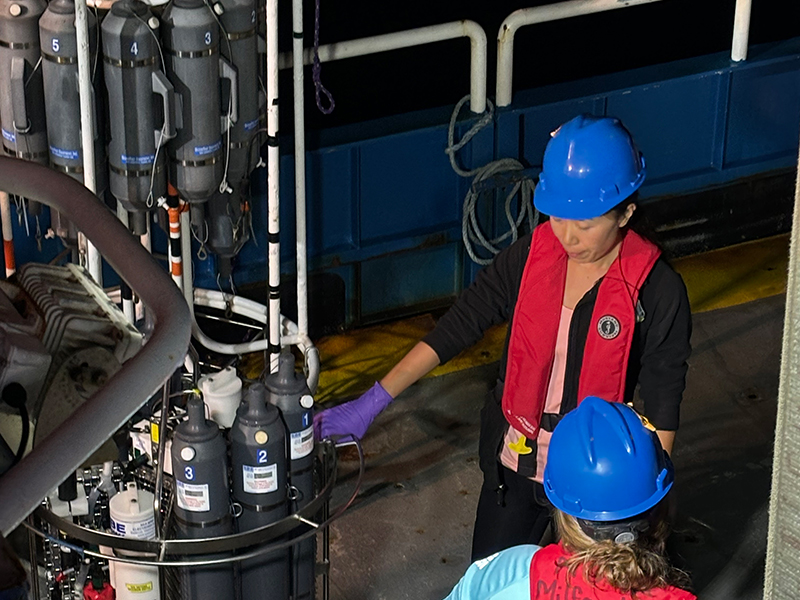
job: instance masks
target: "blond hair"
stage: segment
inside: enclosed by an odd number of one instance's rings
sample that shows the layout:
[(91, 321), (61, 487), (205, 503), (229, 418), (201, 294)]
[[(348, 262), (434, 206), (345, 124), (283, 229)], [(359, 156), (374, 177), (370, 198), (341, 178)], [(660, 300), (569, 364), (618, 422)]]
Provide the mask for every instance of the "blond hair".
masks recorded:
[(583, 531), (575, 518), (556, 509), (554, 518), (562, 544), (570, 554), (562, 564), (573, 577), (579, 568), (587, 581), (594, 585), (604, 582), (622, 593), (630, 593), (635, 600), (637, 593), (670, 586), (688, 588), (690, 582), (685, 572), (671, 566), (664, 553), (665, 542), (669, 532), (669, 526), (665, 519), (659, 519), (633, 543), (617, 543), (611, 540), (596, 541)]

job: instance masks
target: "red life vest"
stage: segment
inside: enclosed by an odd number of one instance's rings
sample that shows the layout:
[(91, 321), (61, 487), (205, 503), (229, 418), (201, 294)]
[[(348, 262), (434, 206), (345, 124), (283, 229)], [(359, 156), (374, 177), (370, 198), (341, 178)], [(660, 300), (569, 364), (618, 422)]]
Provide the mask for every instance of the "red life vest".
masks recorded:
[[(563, 560), (570, 555), (560, 544), (551, 544), (537, 551), (533, 556), (530, 569), (530, 600), (632, 600), (632, 594), (621, 592), (607, 585), (589, 584), (580, 568), (570, 577), (568, 571), (563, 565)], [(688, 591), (670, 586), (664, 588), (655, 588), (648, 591), (636, 593), (635, 600), (696, 600), (696, 596)]]
[[(523, 273), (511, 330), (502, 405), (506, 420), (516, 429), (532, 440), (537, 437), (553, 362), (567, 271), (567, 254), (554, 234), (549, 221), (536, 228), (532, 237), (531, 247)], [(640, 289), (660, 254), (657, 247), (632, 231), (627, 231), (622, 241), (619, 254), (600, 283), (585, 344), (578, 389), (578, 402), (591, 394), (616, 403), (624, 400), (628, 360), (636, 321), (636, 307)]]

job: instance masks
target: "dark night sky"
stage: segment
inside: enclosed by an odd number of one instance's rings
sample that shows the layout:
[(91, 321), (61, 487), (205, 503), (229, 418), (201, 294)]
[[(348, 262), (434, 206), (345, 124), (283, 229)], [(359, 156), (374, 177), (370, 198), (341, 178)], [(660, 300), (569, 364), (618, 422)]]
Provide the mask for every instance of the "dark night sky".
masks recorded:
[[(515, 90), (529, 88), (730, 49), (735, 0), (666, 0), (652, 4), (523, 28), (515, 37)], [(454, 105), (468, 90), (468, 40), (462, 39), (434, 45), (330, 63), (322, 64), (322, 81), (335, 97), (336, 108), (331, 116), (322, 115), (314, 105), (310, 68), (306, 70), (308, 129), (326, 128), (414, 110)], [(324, 44), (468, 18), (479, 23), (487, 34), (489, 57), (488, 95), (493, 95), (497, 31), (504, 18), (516, 9), (547, 3), (538, 1), (408, 0), (401, 2), (354, 0), (321, 0), (320, 43)], [(800, 3), (769, 0), (754, 0), (751, 26), (750, 44), (789, 38), (800, 34)], [(290, 49), (291, 1), (281, 1), (281, 51)], [(310, 47), (313, 37), (314, 2), (304, 1), (305, 45)], [(290, 95), (291, 84), (290, 71), (282, 72), (282, 96)], [(282, 110), (283, 132), (291, 128), (291, 111)]]

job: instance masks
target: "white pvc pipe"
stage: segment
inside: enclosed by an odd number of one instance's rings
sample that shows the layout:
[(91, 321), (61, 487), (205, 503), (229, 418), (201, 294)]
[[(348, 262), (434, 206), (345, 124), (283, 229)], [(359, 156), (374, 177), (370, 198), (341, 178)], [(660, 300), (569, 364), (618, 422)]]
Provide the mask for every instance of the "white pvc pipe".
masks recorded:
[(303, 13), (302, 0), (292, 0), (293, 12), (293, 85), (294, 107), (294, 159), (295, 181), (296, 228), (297, 313), (297, 327), (301, 335), (308, 335), (308, 303), (307, 264), (307, 241), (306, 182), (304, 100), (303, 29)]
[[(130, 324), (135, 324), (135, 310), (134, 303), (132, 298), (122, 298), (121, 289), (120, 292), (120, 297), (119, 301), (114, 301), (117, 303), (121, 303), (123, 313)], [(124, 208), (120, 202), (117, 202), (116, 212), (119, 219), (127, 229), (129, 226), (129, 216), (128, 211)]]
[(737, 0), (735, 10), (733, 35), (731, 55), (731, 60), (737, 62), (746, 60), (747, 57), (752, 0)]
[(2, 221), (2, 235), (3, 239), (6, 277), (10, 277), (16, 272), (13, 239), (13, 234), (12, 217), (9, 197), (6, 192), (0, 192), (0, 218)]
[(182, 255), (190, 257), (184, 262), (183, 277), (183, 283), (181, 289), (190, 311), (192, 318), (192, 324), (193, 336), (197, 328), (193, 310), (194, 304), (193, 281), (193, 262), (191, 258), (191, 220), (189, 211), (185, 211), (181, 213), (180, 231), (181, 247)]
[(193, 268), (192, 256), (191, 231), (191, 217), (189, 211), (182, 211), (180, 216), (181, 238), (181, 252), (183, 259), (183, 282), (182, 289), (189, 305), (191, 312), (192, 306)]
[[(470, 77), (470, 107), (473, 113), (484, 113), (486, 104), (486, 80), (487, 42), (485, 32), (475, 21), (462, 20), (447, 23), (320, 46), (319, 55), (321, 63), (388, 51), (463, 37), (469, 37), (471, 42)], [(281, 55), (280, 68), (289, 68), (293, 63), (293, 58), (286, 53)], [(311, 64), (313, 60), (313, 49), (305, 49), (304, 54), (304, 64)]]
[[(193, 301), (189, 304), (222, 310), (228, 310), (232, 313), (246, 317), (263, 324), (267, 324), (267, 307), (257, 302), (238, 296), (231, 296), (216, 290), (197, 288), (193, 290)], [(312, 392), (316, 390), (320, 368), (318, 351), (307, 335), (299, 334), (297, 324), (281, 315), (280, 319), (281, 337), (280, 346), (295, 345), (304, 354), (307, 371), (307, 383)], [(223, 344), (211, 339), (201, 331), (195, 319), (192, 306), (192, 322), (193, 336), (208, 349), (225, 355), (234, 355), (269, 350), (269, 340), (259, 340), (237, 344)]]
[[(148, 253), (152, 254), (152, 244), (150, 230), (151, 232), (151, 220), (149, 214), (146, 223), (145, 233), (140, 236), (140, 243), (145, 248)], [(145, 320), (147, 311), (145, 306), (139, 298), (135, 302), (135, 318), (137, 322)]]
[[(94, 143), (94, 105), (91, 80), (91, 67), (88, 26), (88, 12), (86, 0), (75, 0), (75, 24), (77, 40), (78, 78), (80, 103), (81, 133), (84, 184), (92, 193), (96, 193), (96, 185)], [(102, 288), (102, 258), (96, 248), (89, 240), (85, 240), (87, 267), (92, 277), (98, 285)]]
[(279, 154), (278, 131), (279, 124), (278, 97), (278, 0), (266, 0), (266, 42), (267, 134), (268, 150), (267, 154), (268, 246), (268, 280), (269, 332), (270, 354), (269, 361), (271, 373), (277, 371), (280, 348), (280, 272), (279, 213)]
[(569, 18), (584, 15), (656, 2), (661, 0), (568, 0), (568, 1), (517, 10), (507, 17), (501, 25), (498, 34), (498, 47), (496, 93), (496, 103), (498, 107), (507, 106), (511, 103), (512, 95), (513, 63), (513, 44), (516, 31), (523, 26)]

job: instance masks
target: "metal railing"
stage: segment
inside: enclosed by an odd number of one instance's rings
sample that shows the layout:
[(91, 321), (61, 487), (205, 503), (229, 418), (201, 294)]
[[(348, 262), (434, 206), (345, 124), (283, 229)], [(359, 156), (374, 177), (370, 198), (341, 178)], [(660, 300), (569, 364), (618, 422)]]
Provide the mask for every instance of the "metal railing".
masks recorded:
[(72, 178), (36, 163), (0, 156), (0, 190), (39, 201), (57, 210), (73, 222), (92, 242), (108, 263), (138, 295), (154, 317), (155, 327), (146, 345), (96, 393), (73, 413), (59, 428), (40, 443), (19, 463), (0, 478), (0, 531), (5, 536), (41, 503), (43, 499), (121, 427), (150, 396), (155, 393), (183, 362), (190, 340), (190, 317), (187, 304), (167, 273), (93, 193)]
[[(568, 1), (517, 10), (510, 14), (502, 23), (498, 33), (497, 45), (496, 105), (501, 107), (510, 105), (512, 100), (513, 76), (513, 50), (514, 38), (517, 30), (524, 26), (570, 18), (585, 15), (658, 2), (662, 0), (568, 0)], [(737, 0), (736, 4), (731, 55), (731, 60), (738, 62), (746, 59), (748, 46), (750, 17), (752, 0)]]

